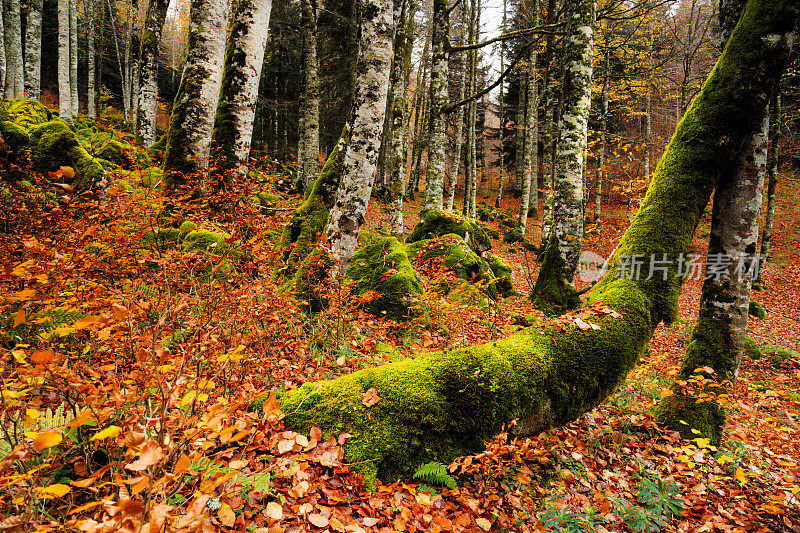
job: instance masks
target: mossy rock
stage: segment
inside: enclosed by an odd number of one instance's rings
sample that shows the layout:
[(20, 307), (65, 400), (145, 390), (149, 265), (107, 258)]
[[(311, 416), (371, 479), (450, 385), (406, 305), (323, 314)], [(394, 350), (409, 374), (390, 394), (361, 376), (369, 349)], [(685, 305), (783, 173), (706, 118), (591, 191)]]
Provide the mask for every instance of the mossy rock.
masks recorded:
[(519, 242), (524, 242), (525, 240), (524, 236), (521, 231), (515, 228), (508, 228), (503, 237), (503, 242), (511, 244)]
[(449, 234), (455, 234), (466, 240), (473, 251), (479, 254), (491, 249), (491, 239), (482, 225), (470, 221), (455, 214), (437, 210), (423, 210), (420, 215), (420, 221), (414, 228), (405, 241), (409, 243), (435, 238)]
[(133, 147), (128, 144), (125, 144), (114, 139), (110, 139), (103, 143), (94, 152), (95, 156), (112, 162), (122, 167), (129, 167), (135, 160), (131, 155)]
[(54, 120), (54, 113), (48, 108), (38, 101), (26, 98), (17, 98), (9, 101), (5, 111), (8, 114), (6, 119), (14, 122), (19, 126), (27, 130), (35, 126), (43, 124)]
[(384, 237), (367, 246), (359, 248), (353, 256), (345, 277), (355, 281), (354, 292), (360, 295), (373, 290), (379, 296), (364, 305), (365, 310), (377, 316), (385, 316), (399, 322), (406, 320), (413, 315), (413, 307), (416, 301), (416, 296), (423, 292), (423, 285), (404, 248), (395, 237)]
[(219, 255), (229, 255), (236, 260), (242, 255), (241, 246), (241, 242), (237, 240), (229, 243), (230, 235), (226, 233), (212, 231), (204, 229), (195, 229), (186, 234), (181, 245), (182, 251), (187, 252), (197, 250), (207, 251)]
[(254, 205), (260, 206), (263, 213), (268, 216), (272, 216), (276, 214), (276, 209), (281, 200), (281, 197), (267, 192), (261, 192), (253, 198)]
[(198, 228), (198, 226), (196, 223), (187, 220), (182, 223), (178, 231), (179, 239), (183, 241), (187, 236), (190, 233)]
[(755, 317), (762, 319), (769, 318), (766, 311), (761, 304), (755, 301), (750, 301), (749, 306), (749, 315)]
[[(471, 249), (461, 236), (454, 234), (449, 234), (438, 238), (414, 242), (406, 246), (409, 256), (413, 258), (414, 264), (421, 264), (435, 257), (442, 257), (444, 261), (444, 266), (453, 271), (457, 278), (470, 284), (474, 284), (493, 298), (497, 298), (498, 290), (495, 284), (495, 277), (488, 263)], [(443, 292), (447, 296), (454, 287), (441, 286)]]
[(748, 336), (747, 336), (745, 340), (744, 349), (744, 353), (752, 360), (757, 360), (761, 359), (762, 355), (761, 350), (758, 344), (755, 340)]
[(0, 124), (0, 133), (4, 142), (3, 147), (4, 151), (10, 150), (15, 151), (28, 147), (30, 140), (28, 132), (25, 128), (12, 121), (2, 121)]
[(477, 215), (479, 220), (484, 222), (496, 220), (497, 216), (496, 213), (495, 208), (486, 204), (482, 203), (477, 206)]
[(518, 294), (513, 287), (512, 274), (512, 268), (499, 257), (491, 253), (486, 253), (484, 257), (495, 277), (494, 283), (497, 290), (504, 298)]
[(41, 172), (57, 171), (61, 166), (68, 166), (73, 168), (75, 172), (74, 182), (80, 186), (87, 186), (103, 182), (106, 178), (105, 171), (97, 159), (91, 156), (79, 143), (75, 135), (66, 123), (60, 119), (56, 119), (36, 126), (29, 130), (31, 155), (31, 160), (35, 169)]
[(486, 231), (490, 238), (495, 239), (500, 239), (500, 234), (498, 230), (493, 228), (486, 228)]

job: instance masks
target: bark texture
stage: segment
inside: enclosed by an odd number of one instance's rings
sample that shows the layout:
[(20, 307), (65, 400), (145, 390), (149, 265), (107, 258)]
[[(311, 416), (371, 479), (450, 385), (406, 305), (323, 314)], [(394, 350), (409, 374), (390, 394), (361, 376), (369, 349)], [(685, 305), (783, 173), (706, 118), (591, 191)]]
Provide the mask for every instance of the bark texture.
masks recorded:
[[(778, 85), (770, 105), (770, 131), (768, 160), (767, 207), (766, 217), (762, 233), (761, 256), (762, 265), (770, 259), (770, 246), (774, 221), (775, 201), (775, 194), (778, 176), (778, 148), (781, 130), (780, 119), (780, 109), (781, 105), (780, 90), (780, 85)], [(763, 271), (760, 268), (759, 273)]]
[(69, 62), (70, 60), (69, 71), (70, 97), (72, 115), (77, 115), (80, 111), (79, 106), (78, 83), (78, 54), (77, 45), (78, 41), (77, 18), (77, 0), (69, 0)]
[(16, 98), (22, 96), (24, 92), (24, 69), (23, 60), (21, 15), (20, 0), (4, 0), (5, 6), (4, 14), (5, 18), (5, 51), (6, 60), (5, 98)]
[[(525, 116), (525, 137), (523, 163), (522, 194), (520, 204), (519, 222), (523, 236), (526, 231), (527, 219), (531, 210), (535, 214), (538, 209), (538, 143), (539, 139), (538, 130), (538, 82), (536, 69), (537, 61), (537, 47), (534, 43), (530, 48), (528, 60), (526, 107)], [(533, 25), (537, 26), (539, 13), (538, 0), (533, 1)]]
[(38, 100), (40, 98), (41, 72), (42, 10), (42, 0), (29, 0), (27, 3), (27, 10), (25, 34), (25, 56), (24, 79), (24, 88), (26, 95), (30, 98)]
[(391, 102), (391, 173), (389, 183), (391, 206), (390, 231), (398, 240), (402, 240), (404, 229), (403, 208), (406, 162), (406, 125), (407, 91), (411, 65), (411, 56), (413, 49), (413, 20), (414, 14), (411, 0), (402, 0), (397, 25), (394, 47), (394, 55), (390, 80)]
[(569, 3), (566, 15), (569, 29), (564, 48), (566, 62), (562, 93), (563, 109), (559, 123), (555, 165), (556, 169), (553, 190), (552, 230), (544, 254), (544, 259), (531, 296), (536, 304), (545, 310), (557, 311), (576, 306), (579, 302), (573, 283), (580, 253), (584, 222), (583, 209), (584, 184), (583, 179), (584, 154), (587, 142), (588, 121), (591, 102), (595, 0), (582, 0)]
[(427, 209), (441, 210), (443, 206), (443, 196), (445, 172), (445, 149), (447, 145), (447, 115), (442, 111), (448, 104), (449, 63), (447, 46), (449, 42), (449, 13), (447, 0), (434, 0), (433, 7), (432, 57), (430, 87), (430, 136), (425, 196), (425, 205)]
[(317, 50), (317, 5), (316, 0), (301, 0), (302, 18), (303, 60), (303, 89), (300, 99), (300, 119), (302, 126), (298, 146), (298, 176), (305, 188), (316, 180), (319, 174), (319, 154), (320, 150), (319, 141), (319, 80)]
[(157, 130), (156, 126), (158, 95), (158, 69), (159, 47), (169, 1), (165, 0), (149, 0), (142, 33), (140, 40), (139, 67), (140, 74), (138, 102), (136, 116), (136, 131), (142, 143), (149, 147), (157, 141)]
[[(622, 258), (636, 254), (665, 254), (674, 259), (687, 252), (694, 232), (716, 182), (733, 166), (742, 143), (760, 126), (767, 101), (762, 91), (773, 86), (787, 58), (787, 33), (795, 29), (799, 7), (791, 0), (750, 0), (742, 23), (737, 26), (728, 47), (685, 116), (659, 164), (643, 204), (622, 239), (609, 274), (589, 292), (589, 303), (601, 302), (621, 315), (592, 318), (602, 329), (590, 330), (552, 325), (530, 327), (503, 340), (444, 353), (438, 352), (359, 372), (322, 383), (308, 383), (279, 397), (287, 427), (306, 432), (316, 425), (326, 436), (346, 431), (351, 435), (344, 448), (347, 462), (365, 473), (367, 486), (373, 486), (376, 473), (387, 481), (408, 473), (425, 461), (449, 462), (456, 456), (476, 451), (512, 419), (519, 418), (528, 434), (570, 421), (603, 401), (624, 379), (637, 362), (659, 321), (671, 322), (676, 316), (681, 283), (673, 267), (667, 279), (625, 279), (619, 276)], [(368, 407), (362, 403), (366, 391), (375, 388), (379, 401)]]
[(223, 166), (233, 166), (248, 159), (251, 146), (254, 118), (272, 5), (272, 0), (238, 0), (233, 13), (227, 42), (220, 93), (212, 137), (216, 152)]
[(59, 104), (59, 114), (62, 119), (71, 124), (74, 113), (72, 106), (72, 96), (70, 82), (70, 19), (69, 12), (70, 0), (58, 0), (58, 60), (57, 64), (58, 74)]
[(210, 150), (210, 142), (221, 81), (228, 5), (226, 0), (193, 0), (191, 6), (191, 25), (189, 41), (189, 50), (180, 86), (174, 102), (167, 135), (164, 167), (167, 172), (167, 183), (172, 186), (181, 180), (179, 172), (187, 172), (207, 164)]
[(392, 0), (365, 0), (362, 7), (361, 33), (359, 42), (358, 77), (355, 91), (350, 142), (344, 157), (342, 179), (330, 212), (325, 232), (333, 261), (331, 276), (337, 278), (344, 274), (355, 251), (360, 229), (365, 217), (376, 169), (386, 106), (394, 36), (393, 5)]
[[(96, 72), (95, 40), (96, 38), (94, 16), (95, 18), (96, 0), (87, 0), (87, 7), (88, 19), (87, 52), (87, 116), (93, 119), (96, 118), (96, 103), (95, 94)], [(99, 9), (102, 14), (102, 4)]]

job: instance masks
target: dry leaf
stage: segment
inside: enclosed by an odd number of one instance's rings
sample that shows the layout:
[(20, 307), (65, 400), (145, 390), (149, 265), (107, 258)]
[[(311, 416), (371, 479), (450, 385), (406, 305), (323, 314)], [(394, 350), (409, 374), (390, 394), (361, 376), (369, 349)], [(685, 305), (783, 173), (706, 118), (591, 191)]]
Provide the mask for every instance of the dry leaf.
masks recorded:
[(31, 355), (31, 360), (33, 363), (42, 364), (49, 362), (53, 359), (54, 355), (52, 348), (45, 351), (34, 351)]
[(47, 430), (37, 434), (34, 438), (33, 444), (34, 450), (40, 451), (57, 445), (62, 442), (63, 438), (60, 432), (53, 430)]
[(329, 524), (329, 520), (322, 514), (313, 513), (308, 515), (308, 519), (311, 524), (319, 528), (326, 528)]
[(144, 445), (141, 453), (139, 459), (124, 466), (128, 469), (137, 472), (143, 471), (149, 467), (158, 463), (163, 457), (163, 453), (161, 448), (154, 440), (150, 440)]
[(221, 524), (227, 527), (231, 527), (234, 525), (236, 517), (231, 507), (226, 503), (222, 503), (220, 507), (217, 512), (217, 516)]
[(369, 407), (377, 403), (380, 399), (375, 388), (371, 388), (366, 391), (362, 399), (362, 404)]

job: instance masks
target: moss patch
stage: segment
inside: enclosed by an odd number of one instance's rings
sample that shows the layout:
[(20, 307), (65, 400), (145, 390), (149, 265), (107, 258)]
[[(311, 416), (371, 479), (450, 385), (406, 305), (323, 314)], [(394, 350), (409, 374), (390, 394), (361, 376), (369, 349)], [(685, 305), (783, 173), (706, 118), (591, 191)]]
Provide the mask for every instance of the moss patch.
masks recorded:
[(749, 301), (749, 315), (760, 319), (764, 319), (769, 318), (766, 311), (761, 304), (755, 301)]
[(420, 214), (420, 221), (414, 228), (406, 240), (407, 244), (427, 239), (435, 238), (449, 234), (455, 234), (466, 240), (473, 251), (479, 254), (491, 249), (491, 239), (482, 225), (472, 222), (467, 219), (455, 214), (437, 210), (423, 210)]

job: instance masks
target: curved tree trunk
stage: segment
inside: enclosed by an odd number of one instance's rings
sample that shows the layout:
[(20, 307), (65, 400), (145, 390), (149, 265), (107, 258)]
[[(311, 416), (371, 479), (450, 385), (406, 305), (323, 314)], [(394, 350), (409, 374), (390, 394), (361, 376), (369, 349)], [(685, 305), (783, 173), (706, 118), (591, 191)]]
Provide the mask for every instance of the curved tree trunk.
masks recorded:
[(386, 106), (394, 36), (393, 0), (364, 0), (360, 30), (358, 78), (356, 84), (350, 142), (344, 157), (342, 177), (333, 206), (330, 211), (325, 232), (333, 260), (332, 277), (337, 278), (345, 273), (356, 247), (360, 229), (365, 217), (376, 169)]
[(140, 40), (139, 65), (140, 72), (139, 79), (139, 92), (136, 115), (136, 130), (142, 142), (148, 147), (153, 145), (157, 138), (157, 129), (156, 125), (158, 94), (158, 70), (159, 48), (169, 0), (149, 0), (142, 33)]
[[(677, 275), (678, 259), (688, 252), (694, 231), (717, 181), (734, 166), (741, 144), (761, 125), (767, 100), (764, 92), (773, 86), (787, 58), (787, 35), (798, 21), (798, 6), (791, 0), (750, 0), (745, 16), (731, 38), (732, 45), (727, 48), (669, 144), (640, 209), (618, 247), (609, 274), (590, 291), (586, 311), (599, 330), (553, 324), (530, 327), (503, 340), (444, 353), (438, 352), (359, 372), (322, 383), (309, 383), (283, 394), (279, 401), (288, 427), (305, 432), (316, 426), (326, 435), (349, 432), (344, 457), (355, 468), (365, 472), (367, 486), (373, 486), (376, 473), (387, 480), (406, 474), (425, 461), (436, 460), (447, 463), (457, 456), (476, 451), (512, 419), (521, 419), (524, 433), (533, 433), (570, 421), (600, 403), (614, 391), (637, 362), (658, 323), (675, 320), (682, 281)], [(640, 254), (644, 257), (665, 254), (671, 261), (667, 279), (626, 279), (625, 259)], [(378, 402), (361, 402), (371, 388)]]
[(255, 109), (264, 56), (272, 4), (272, 0), (238, 0), (232, 19), (226, 49), (219, 103), (217, 108), (212, 140), (215, 145), (216, 154), (223, 166), (234, 166), (248, 159), (251, 146)]
[(219, 96), (222, 73), (228, 5), (227, 0), (193, 0), (191, 6), (191, 28), (189, 40), (189, 49), (180, 86), (174, 102), (167, 134), (164, 167), (168, 172), (166, 178), (169, 185), (174, 186), (182, 179), (179, 174), (207, 164), (215, 112)]
[[(39, 100), (41, 92), (41, 49), (42, 35), (41, 31), (42, 21), (42, 0), (29, 0), (27, 3), (27, 9), (25, 41), (25, 55), (24, 86), (26, 95), (30, 98)], [(89, 57), (93, 57), (93, 53)]]
[(6, 71), (5, 94), (6, 98), (14, 98), (22, 96), (24, 92), (24, 71), (22, 49), (21, 9), (19, 0), (4, 0), (5, 6), (5, 43)]
[(300, 99), (300, 119), (302, 126), (298, 146), (298, 176), (304, 188), (308, 186), (316, 180), (319, 174), (319, 83), (317, 49), (317, 5), (316, 0), (301, 0), (302, 18), (303, 60), (303, 89)]
[(583, 181), (584, 154), (587, 142), (588, 121), (591, 102), (593, 51), (594, 0), (580, 0), (569, 4), (566, 15), (569, 29), (564, 51), (566, 60), (562, 94), (563, 108), (556, 147), (556, 174), (553, 186), (553, 222), (551, 234), (544, 253), (544, 259), (531, 296), (536, 304), (546, 310), (572, 308), (580, 302), (573, 285), (580, 253), (584, 222), (583, 205), (584, 186)]

